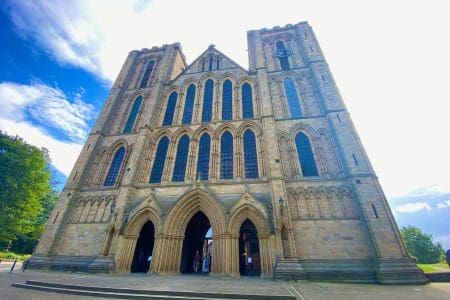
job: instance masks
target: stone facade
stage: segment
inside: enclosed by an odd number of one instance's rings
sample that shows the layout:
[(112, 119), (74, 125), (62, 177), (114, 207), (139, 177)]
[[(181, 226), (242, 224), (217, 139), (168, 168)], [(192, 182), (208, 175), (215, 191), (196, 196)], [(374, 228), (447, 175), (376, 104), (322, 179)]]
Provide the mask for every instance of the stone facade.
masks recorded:
[[(390, 283), (421, 283), (426, 279), (412, 262), (400, 237), (398, 229), (377, 178), (353, 126), (312, 29), (305, 21), (299, 24), (247, 32), (250, 70), (240, 67), (212, 45), (191, 64), (187, 65), (179, 43), (130, 52), (116, 80), (94, 127), (76, 163), (31, 260), (30, 267), (93, 272), (130, 272), (136, 258), (137, 246), (145, 224), (152, 223), (151, 251), (153, 260), (149, 271), (160, 274), (178, 274), (185, 258), (184, 246), (190, 222), (200, 212), (206, 217), (212, 230), (210, 251), (213, 260), (211, 274), (235, 276), (242, 275), (242, 225), (249, 220), (257, 232), (258, 275), (269, 277), (295, 279), (302, 278)], [(221, 179), (221, 138), (225, 131), (232, 134), (232, 179)], [(256, 138), (256, 178), (248, 178), (243, 136), (249, 129)], [(305, 176), (296, 139), (301, 132), (308, 139), (316, 174)], [(190, 142), (183, 181), (173, 180), (179, 141), (186, 134)], [(196, 170), (199, 159), (199, 140), (206, 132), (210, 138), (209, 173), (204, 180)], [(149, 183), (159, 145), (163, 138), (169, 139), (160, 182)], [(205, 87), (207, 80), (213, 80), (212, 121), (202, 122)], [(232, 117), (223, 121), (223, 85), (226, 80), (231, 81)], [(190, 84), (196, 86), (191, 122), (183, 119)], [(252, 116), (244, 118), (243, 84), (251, 86)], [(285, 85), (289, 78), (294, 84), (299, 114), (294, 114)], [(162, 126), (170, 108), (168, 101), (174, 91), (178, 95), (170, 124)], [(111, 185), (106, 184), (119, 149), (124, 153)], [(142, 100), (140, 106), (134, 103), (140, 96)], [(129, 122), (134, 108), (136, 118)]]

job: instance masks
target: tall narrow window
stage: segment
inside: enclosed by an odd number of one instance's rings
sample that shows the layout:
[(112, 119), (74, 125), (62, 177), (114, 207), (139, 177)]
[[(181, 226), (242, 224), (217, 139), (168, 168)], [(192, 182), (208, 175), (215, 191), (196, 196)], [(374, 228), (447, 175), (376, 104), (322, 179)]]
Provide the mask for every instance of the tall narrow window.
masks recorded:
[(213, 59), (214, 58), (210, 57), (209, 62), (209, 66), (208, 67), (209, 71), (212, 71), (213, 67)]
[(124, 133), (130, 133), (133, 129), (138, 112), (141, 105), (142, 100), (142, 96), (139, 96), (135, 101), (131, 110), (125, 126), (123, 132)]
[(210, 79), (206, 81), (204, 89), (203, 109), (202, 114), (202, 122), (211, 122), (212, 115), (212, 111), (213, 91), (214, 85), (213, 81)]
[(222, 135), (221, 140), (221, 155), (220, 162), (221, 178), (224, 179), (232, 179), (233, 177), (233, 138), (232, 134), (228, 131), (227, 131)]
[(104, 186), (114, 186), (115, 183), (121, 169), (122, 164), (125, 154), (125, 148), (121, 146), (116, 152), (113, 159), (109, 170), (104, 183)]
[(254, 134), (252, 130), (246, 130), (243, 136), (244, 148), (244, 154), (245, 174), (245, 178), (258, 178), (258, 169), (257, 156), (256, 139)]
[(149, 62), (143, 76), (140, 84), (140, 88), (145, 88), (147, 85), (151, 74), (155, 63), (153, 60)]
[(285, 46), (283, 42), (282, 41), (278, 41), (276, 44), (277, 52), (276, 51), (277, 56), (279, 59), (282, 70), (289, 70), (290, 68), (289, 62), (288, 58), (290, 54), (290, 50), (285, 48)]
[(318, 176), (316, 165), (310, 142), (307, 136), (303, 133), (298, 133), (295, 138), (298, 156), (300, 161), (300, 166), (304, 177), (311, 176)]
[(231, 81), (227, 79), (223, 84), (222, 91), (222, 120), (231, 120), (232, 118), (232, 85)]
[(250, 84), (245, 82), (242, 86), (242, 110), (243, 118), (253, 118), (254, 116), (253, 109), (253, 105), (252, 88)]
[(284, 81), (284, 87), (290, 111), (292, 117), (299, 117), (302, 115), (301, 112), (299, 100), (296, 89), (294, 81), (290, 77), (286, 77)]
[(152, 183), (160, 183), (161, 181), (164, 168), (169, 142), (169, 140), (167, 137), (163, 137), (160, 141), (158, 145), (151, 174), (149, 182)]
[(208, 180), (209, 174), (210, 149), (211, 140), (209, 134), (206, 133), (201, 136), (199, 143), (198, 157), (197, 168), (197, 177), (202, 180)]
[(180, 139), (178, 143), (178, 147), (177, 152), (175, 163), (172, 180), (173, 181), (175, 182), (184, 181), (189, 149), (190, 140), (188, 136), (189, 135), (184, 134)]
[(192, 118), (193, 110), (195, 99), (196, 88), (194, 84), (190, 84), (187, 90), (185, 101), (185, 104), (182, 122), (182, 124), (189, 124), (192, 122)]
[(174, 91), (174, 92), (171, 93), (168, 99), (167, 104), (166, 110), (162, 126), (165, 126), (172, 125), (174, 113), (176, 105), (178, 94), (178, 93)]

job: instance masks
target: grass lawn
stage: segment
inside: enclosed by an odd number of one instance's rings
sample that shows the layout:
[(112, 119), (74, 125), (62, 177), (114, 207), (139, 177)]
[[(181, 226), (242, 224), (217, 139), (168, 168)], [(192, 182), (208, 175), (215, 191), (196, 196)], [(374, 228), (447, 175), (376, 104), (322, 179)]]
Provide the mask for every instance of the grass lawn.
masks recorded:
[(443, 270), (441, 269), (444, 269), (448, 271), (450, 271), (450, 270), (446, 262), (440, 262), (442, 263), (430, 264), (417, 264), (419, 268), (423, 270), (426, 273), (442, 272)]

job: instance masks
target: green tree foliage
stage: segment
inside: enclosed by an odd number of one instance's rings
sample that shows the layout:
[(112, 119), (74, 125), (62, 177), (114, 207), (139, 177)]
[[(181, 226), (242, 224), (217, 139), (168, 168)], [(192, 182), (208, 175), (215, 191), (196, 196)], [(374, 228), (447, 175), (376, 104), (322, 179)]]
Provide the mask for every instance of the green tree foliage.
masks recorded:
[(28, 144), (18, 137), (12, 137), (0, 132), (0, 241), (8, 242), (32, 234), (39, 228), (43, 226), (42, 220), (44, 212), (49, 209), (51, 200), (45, 198), (46, 194), (51, 193), (51, 187), (49, 181), (51, 176), (47, 166), (48, 162), (48, 158), (46, 150), (42, 150)]
[(409, 253), (411, 255), (417, 258), (417, 263), (426, 264), (434, 263), (438, 263), (442, 261), (444, 256), (444, 252), (442, 246), (439, 244), (433, 244), (432, 235), (424, 233), (418, 228), (413, 226), (408, 226), (401, 228), (400, 232)]

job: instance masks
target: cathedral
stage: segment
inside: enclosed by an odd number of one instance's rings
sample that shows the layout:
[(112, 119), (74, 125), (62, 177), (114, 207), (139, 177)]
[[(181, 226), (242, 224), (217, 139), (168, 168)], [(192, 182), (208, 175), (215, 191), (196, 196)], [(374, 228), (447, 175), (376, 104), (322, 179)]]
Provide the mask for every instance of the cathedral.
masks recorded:
[(425, 279), (408, 254), (384, 194), (339, 93), (317, 40), (308, 22), (247, 32), (249, 69), (244, 69), (212, 45), (188, 65), (179, 43), (131, 51), (126, 59), (92, 130), (77, 160), (30, 261), (29, 268), (100, 273), (121, 272), (149, 272), (153, 274), (202, 273), (195, 265), (205, 257), (210, 257), (209, 276), (257, 276), (289, 280), (326, 280), (356, 282), (402, 283), (425, 283)]

